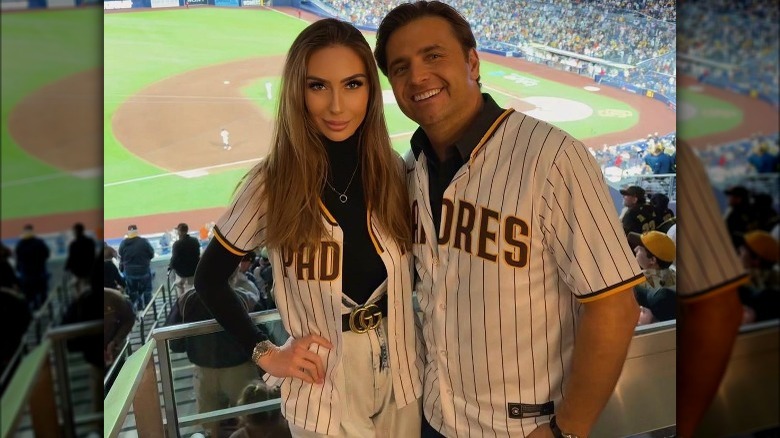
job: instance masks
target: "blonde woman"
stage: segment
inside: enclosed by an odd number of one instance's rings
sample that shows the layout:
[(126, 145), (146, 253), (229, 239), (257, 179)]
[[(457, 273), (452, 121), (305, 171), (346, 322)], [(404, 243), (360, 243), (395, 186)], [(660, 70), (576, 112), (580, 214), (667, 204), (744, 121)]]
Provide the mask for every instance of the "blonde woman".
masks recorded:
[[(282, 411), (294, 437), (337, 436), (343, 437), (416, 436), (420, 431), (421, 360), (411, 296), (410, 211), (401, 159), (392, 151), (383, 114), (381, 86), (370, 47), (360, 32), (351, 25), (332, 18), (312, 23), (295, 40), (286, 58), (275, 130), (269, 155), (247, 174), (232, 203), (214, 227), (214, 238), (205, 251), (196, 273), (195, 287), (218, 321), (245, 346), (247, 356), (266, 372), (263, 379), (271, 385), (281, 384)], [(285, 330), (292, 336), (279, 347), (253, 325), (245, 310), (232, 298), (227, 281), (244, 253), (261, 246), (267, 246), (274, 277), (274, 296)]]

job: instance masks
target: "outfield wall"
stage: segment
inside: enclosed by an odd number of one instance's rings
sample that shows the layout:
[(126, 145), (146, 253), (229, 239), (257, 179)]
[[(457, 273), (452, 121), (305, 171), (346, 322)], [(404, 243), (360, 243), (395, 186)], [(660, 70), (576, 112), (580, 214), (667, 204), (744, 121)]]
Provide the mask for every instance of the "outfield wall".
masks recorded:
[(593, 80), (597, 83), (615, 87), (628, 92), (635, 94), (643, 95), (660, 101), (673, 111), (676, 111), (676, 102), (668, 97), (653, 90), (646, 88), (639, 87), (631, 83), (623, 81), (614, 77), (603, 75), (595, 75)]

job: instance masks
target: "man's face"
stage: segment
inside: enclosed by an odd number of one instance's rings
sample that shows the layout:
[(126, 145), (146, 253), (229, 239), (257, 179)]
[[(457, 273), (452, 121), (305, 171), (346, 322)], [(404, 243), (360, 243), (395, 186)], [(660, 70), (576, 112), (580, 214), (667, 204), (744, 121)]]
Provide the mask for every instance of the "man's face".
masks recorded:
[(630, 208), (637, 204), (637, 197), (632, 195), (623, 195), (623, 200), (624, 206)]
[(654, 260), (648, 254), (646, 249), (642, 246), (637, 246), (634, 250), (635, 255), (638, 263), (642, 269), (646, 269), (653, 268), (655, 265)]
[(479, 60), (476, 51), (471, 49), (466, 56), (449, 23), (441, 17), (424, 17), (415, 20), (396, 30), (388, 40), (387, 49), (388, 78), (392, 86), (396, 100), (405, 115), (420, 125), (425, 130), (430, 128), (458, 130), (462, 128), (463, 120), (471, 116), (468, 112), (481, 97), (478, 83), (479, 71)]
[(756, 264), (752, 255), (746, 246), (743, 244), (738, 249), (740, 260), (743, 268), (747, 269), (751, 269)]

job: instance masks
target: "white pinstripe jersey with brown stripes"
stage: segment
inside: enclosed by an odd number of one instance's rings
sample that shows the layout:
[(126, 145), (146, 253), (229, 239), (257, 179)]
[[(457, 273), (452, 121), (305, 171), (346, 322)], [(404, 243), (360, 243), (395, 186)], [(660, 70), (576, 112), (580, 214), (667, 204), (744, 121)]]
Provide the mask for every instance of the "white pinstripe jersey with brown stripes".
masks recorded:
[[(331, 351), (313, 344), (311, 349), (321, 357), (326, 371), (325, 383), (312, 385), (294, 378), (277, 379), (266, 374), (263, 378), (270, 384), (281, 384), (282, 412), (286, 419), (296, 425), (321, 434), (337, 434), (342, 420), (341, 404), (345, 397), (345, 370), (341, 360), (343, 347), (342, 338), (341, 315), (350, 311), (343, 301), (341, 268), (343, 236), (342, 230), (324, 205), (320, 202), (323, 222), (329, 235), (323, 237), (320, 249), (313, 257), (309, 251), (288, 253), (275, 249), (268, 251), (273, 271), (275, 301), (285, 328), (290, 335), (297, 339), (313, 332), (328, 339), (335, 345)], [(388, 345), (394, 395), (398, 407), (405, 406), (421, 396), (422, 349), (420, 329), (412, 310), (412, 279), (411, 252), (404, 252), (385, 232), (369, 211), (366, 218), (372, 239), (388, 273), (388, 279), (373, 292), (368, 302), (377, 301), (386, 290), (388, 297)], [(258, 181), (249, 180), (240, 190), (233, 203), (217, 222), (215, 237), (230, 251), (240, 255), (265, 244), (266, 206), (257, 207), (252, 198), (263, 189)]]
[(413, 249), (418, 280), (415, 286), (423, 314), (423, 332), (426, 348), (423, 397), (424, 413), (432, 426), (448, 437), (499, 436), (523, 437), (548, 418), (549, 402), (560, 403), (570, 365), (580, 304), (626, 290), (645, 279), (629, 247), (598, 164), (582, 144), (548, 123), (508, 110), (493, 124), (444, 192), (440, 232), (436, 235), (430, 208), (426, 156), (422, 153), (416, 158), (407, 159), (407, 174), (413, 213)]

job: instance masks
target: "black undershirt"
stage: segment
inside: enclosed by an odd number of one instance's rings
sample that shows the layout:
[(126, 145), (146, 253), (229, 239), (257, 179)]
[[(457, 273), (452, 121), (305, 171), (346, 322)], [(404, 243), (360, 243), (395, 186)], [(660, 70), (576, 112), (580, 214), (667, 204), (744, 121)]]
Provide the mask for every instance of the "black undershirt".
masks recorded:
[(493, 99), (489, 94), (483, 93), (483, 103), (482, 108), (471, 123), (468, 131), (457, 141), (446, 149), (446, 156), (444, 160), (440, 160), (424, 131), (419, 127), (413, 135), (411, 141), (411, 148), (416, 158), (423, 152), (427, 157), (430, 206), (437, 237), (440, 231), (441, 213), (444, 194), (459, 169), (468, 162), (471, 154), (487, 131), (504, 111)]
[[(335, 190), (347, 195), (348, 199), (346, 203), (341, 202), (337, 193), (326, 184), (321, 195), (323, 203), (336, 220), (344, 235), (341, 275), (342, 274), (342, 292), (358, 304), (364, 304), (373, 292), (387, 277), (386, 269), (369, 235), (366, 206), (363, 192), (362, 175), (362, 166), (358, 166), (358, 133), (341, 142), (335, 142), (322, 138), (330, 161), (328, 180)], [(350, 185), (349, 183), (354, 171), (354, 177)]]

